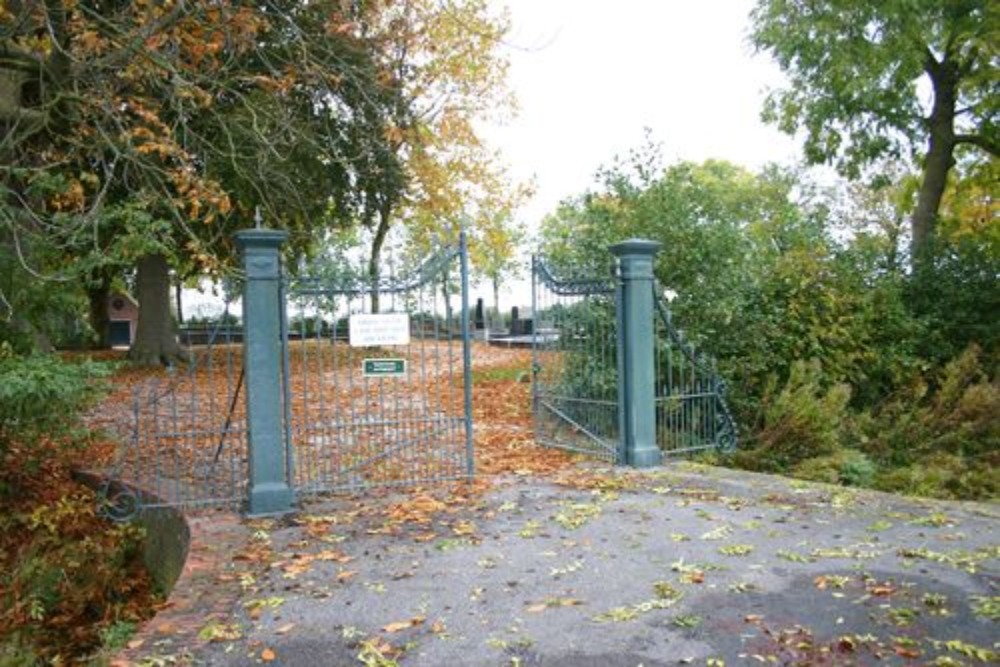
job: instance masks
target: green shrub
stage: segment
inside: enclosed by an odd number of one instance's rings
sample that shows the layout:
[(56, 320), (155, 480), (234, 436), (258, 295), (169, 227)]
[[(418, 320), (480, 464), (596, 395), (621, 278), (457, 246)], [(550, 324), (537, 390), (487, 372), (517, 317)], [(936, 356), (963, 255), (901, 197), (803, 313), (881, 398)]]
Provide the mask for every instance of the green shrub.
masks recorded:
[(0, 666), (7, 660), (12, 664), (29, 664), (32, 653), (44, 659), (44, 664), (58, 664), (69, 656), (87, 653), (98, 646), (121, 641), (127, 629), (142, 619), (150, 594), (151, 581), (143, 568), (141, 556), (142, 529), (132, 524), (110, 524), (96, 515), (97, 502), (93, 491), (81, 488), (50, 502), (17, 512), (5, 520), (4, 547), (18, 547), (0, 561), (0, 646)]
[(913, 465), (883, 470), (874, 480), (873, 487), (881, 490), (919, 496), (963, 500), (1000, 500), (1000, 454), (995, 453), (986, 459), (973, 461), (963, 457), (945, 453), (934, 453), (918, 460)]
[(143, 567), (140, 552), (142, 533), (136, 526), (112, 524), (98, 515), (96, 492), (77, 483), (70, 474), (75, 462), (88, 444), (88, 434), (81, 426), (79, 415), (97, 395), (110, 366), (89, 362), (71, 363), (54, 356), (15, 356), (0, 354), (0, 505), (5, 509), (0, 514), (0, 667), (43, 664), (77, 664), (104, 644), (109, 650), (122, 642), (127, 630), (147, 616), (152, 600), (152, 582)]
[(113, 624), (101, 630), (100, 635), (103, 649), (111, 653), (118, 651), (123, 649), (128, 641), (135, 632), (137, 627), (135, 622), (118, 620)]
[(33, 649), (29, 646), (22, 645), (16, 638), (9, 638), (0, 640), (0, 667), (36, 667), (44, 663), (38, 655), (34, 653)]
[(793, 469), (792, 474), (797, 477), (814, 481), (851, 486), (866, 487), (871, 485), (875, 478), (876, 466), (864, 453), (851, 449), (843, 449), (829, 455), (810, 458), (796, 465)]
[(19, 479), (34, 474), (43, 463), (59, 457), (68, 443), (81, 439), (66, 438), (78, 425), (79, 414), (99, 393), (103, 386), (102, 380), (111, 372), (108, 365), (91, 362), (69, 363), (54, 355), (13, 356), (0, 354), (0, 497), (16, 491)]
[(964, 499), (988, 499), (1000, 496), (1000, 388), (997, 381), (995, 362), (988, 360), (978, 346), (970, 345), (966, 350), (937, 371), (915, 379), (870, 412), (859, 416), (855, 421), (863, 443), (861, 447), (882, 469), (874, 481), (876, 488), (925, 496)]
[(934, 239), (923, 262), (919, 264), (908, 285), (907, 298), (912, 311), (931, 324), (921, 342), (920, 356), (937, 364), (956, 357), (972, 343), (989, 350), (996, 349), (1000, 344), (1000, 329), (996, 315), (1000, 310), (1000, 258), (980, 239), (948, 239), (942, 235)]
[(739, 464), (755, 469), (776, 472), (787, 472), (794, 466), (808, 459), (833, 455), (840, 447), (845, 437), (845, 427), (848, 422), (847, 408), (850, 398), (850, 388), (842, 383), (826, 387), (822, 385), (822, 365), (816, 360), (795, 362), (791, 367), (789, 379), (780, 392), (775, 393), (775, 381), (771, 381), (761, 402), (762, 424), (753, 436), (750, 448), (735, 455)]
[(110, 371), (107, 365), (92, 362), (68, 363), (53, 355), (9, 356), (0, 357), (0, 437), (31, 436), (42, 432), (50, 433), (72, 423), (81, 411), (96, 394), (101, 385), (94, 381), (108, 376)]
[(976, 460), (1000, 452), (1000, 390), (994, 369), (989, 371), (983, 367), (982, 352), (978, 346), (972, 345), (930, 379), (918, 378), (891, 397), (859, 423), (866, 437), (865, 450), (881, 464), (888, 467), (907, 467), (938, 452), (966, 459), (973, 465)]

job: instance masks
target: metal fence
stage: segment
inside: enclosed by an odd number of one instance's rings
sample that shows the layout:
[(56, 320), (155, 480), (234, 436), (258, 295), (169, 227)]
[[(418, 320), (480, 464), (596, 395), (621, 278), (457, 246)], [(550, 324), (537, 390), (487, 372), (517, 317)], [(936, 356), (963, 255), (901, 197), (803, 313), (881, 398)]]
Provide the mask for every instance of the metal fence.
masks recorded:
[[(540, 258), (533, 259), (533, 392), (536, 438), (541, 444), (581, 453), (611, 462), (634, 463), (629, 447), (638, 447), (624, 429), (630, 421), (648, 427), (641, 430), (655, 457), (644, 456), (647, 465), (662, 456), (681, 455), (711, 449), (730, 449), (736, 446), (737, 432), (725, 399), (726, 386), (717, 371), (714, 361), (698, 352), (673, 323), (668, 302), (658, 294), (652, 275), (650, 253), (644, 271), (618, 265), (614, 278), (581, 277), (572, 279), (556, 277), (552, 269)], [(652, 301), (640, 290), (646, 305), (631, 302), (625, 274), (631, 279), (646, 280), (653, 291)], [(629, 338), (623, 331), (625, 321), (647, 333)], [(646, 248), (645, 252), (655, 253), (656, 244), (640, 241), (622, 244)], [(643, 371), (635, 376), (623, 370), (623, 358), (631, 356), (631, 368)], [(649, 408), (632, 409), (646, 400)]]
[(230, 322), (231, 305), (227, 303), (225, 309), (227, 324), (208, 328), (198, 346), (188, 348), (189, 360), (163, 370), (135, 370), (120, 376), (121, 384), (91, 417), (91, 424), (105, 428), (118, 442), (118, 449), (103, 476), (106, 480), (101, 495), (101, 511), (114, 518), (128, 518), (139, 510), (168, 506), (237, 508), (245, 500), (247, 479), (247, 449), (246, 408), (241, 396), (243, 388), (243, 351), (241, 326)]
[[(422, 264), (408, 279), (372, 283), (363, 279), (290, 279), (285, 282), (287, 307), (283, 312), (284, 424), (292, 486), (301, 494), (372, 487), (406, 485), (470, 477), (473, 472), (467, 258), (464, 243), (441, 251)], [(364, 335), (361, 328), (372, 325), (377, 328)]]
[(585, 278), (581, 279), (557, 278), (541, 257), (533, 260), (532, 304), (533, 316), (533, 360), (534, 378), (533, 393), (536, 439), (544, 445), (587, 454), (612, 463), (619, 460), (618, 371), (616, 361), (616, 331), (615, 286), (611, 279)]
[(674, 326), (668, 302), (658, 290), (654, 290), (655, 363), (656, 373), (655, 397), (656, 407), (656, 442), (665, 455), (675, 455), (713, 449), (729, 450), (736, 446), (736, 428), (725, 399), (726, 385), (718, 373), (714, 359), (699, 353), (695, 346), (686, 341), (682, 330)]
[(243, 237), (245, 273), (242, 289), (243, 323), (232, 316), (229, 302), (218, 325), (185, 330), (181, 340), (188, 345), (190, 360), (167, 370), (133, 370), (120, 377), (120, 387), (91, 416), (92, 425), (107, 428), (119, 444), (102, 475), (101, 511), (115, 519), (129, 519), (138, 511), (160, 507), (248, 509), (251, 514), (287, 511), (295, 497), (318, 492), (425, 483), (470, 477), (473, 473), (467, 247), (464, 239), (421, 264), (408, 279), (372, 284), (363, 280), (292, 278), (281, 274), (278, 252), (284, 233), (254, 229)]

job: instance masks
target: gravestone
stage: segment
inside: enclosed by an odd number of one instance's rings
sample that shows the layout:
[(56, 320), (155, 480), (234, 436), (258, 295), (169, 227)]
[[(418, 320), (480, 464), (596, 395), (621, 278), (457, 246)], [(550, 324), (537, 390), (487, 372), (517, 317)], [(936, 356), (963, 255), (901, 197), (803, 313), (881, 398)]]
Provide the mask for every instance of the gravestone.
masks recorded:
[(533, 321), (530, 316), (522, 320), (520, 316), (521, 312), (517, 306), (511, 308), (511, 321), (510, 334), (513, 336), (520, 336), (531, 335), (533, 330)]
[(481, 330), (486, 329), (484, 311), (484, 303), (482, 298), (478, 298), (476, 304), (474, 318), (474, 328), (477, 330)]

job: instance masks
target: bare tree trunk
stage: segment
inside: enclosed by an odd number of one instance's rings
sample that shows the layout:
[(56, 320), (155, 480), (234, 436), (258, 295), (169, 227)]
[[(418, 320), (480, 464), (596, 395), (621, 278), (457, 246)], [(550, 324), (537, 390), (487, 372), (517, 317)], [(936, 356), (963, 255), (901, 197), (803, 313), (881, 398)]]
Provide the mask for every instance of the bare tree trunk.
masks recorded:
[(101, 280), (99, 284), (91, 286), (86, 289), (89, 305), (89, 323), (95, 334), (95, 338), (93, 342), (93, 349), (108, 349), (110, 345), (110, 318), (108, 314), (108, 302), (110, 294), (110, 285), (108, 281)]
[(911, 254), (914, 262), (919, 262), (928, 250), (930, 242), (935, 232), (939, 208), (946, 187), (948, 174), (953, 165), (953, 145), (950, 141), (937, 137), (932, 130), (929, 149), (925, 162), (924, 173), (919, 192), (917, 204), (912, 216), (912, 229)]
[(381, 252), (390, 228), (391, 210), (390, 206), (383, 206), (379, 212), (379, 219), (372, 242), (368, 266), (368, 277), (371, 289), (372, 313), (379, 313), (380, 303), (379, 287)]
[(179, 277), (175, 287), (175, 296), (177, 320), (178, 325), (184, 325), (184, 319), (182, 307), (182, 298), (183, 284)]
[(169, 308), (170, 296), (169, 268), (165, 257), (159, 254), (143, 256), (137, 263), (136, 293), (140, 308), (139, 317), (135, 340), (129, 352), (129, 359), (135, 364), (141, 366), (171, 365), (179, 361), (186, 361), (189, 357), (187, 350), (179, 344)]
[(930, 76), (934, 91), (934, 103), (928, 123), (929, 135), (928, 149), (924, 163), (924, 172), (918, 196), (917, 204), (912, 216), (911, 262), (918, 265), (926, 254), (935, 231), (938, 213), (946, 186), (948, 174), (954, 163), (955, 134), (954, 124), (959, 76), (957, 65), (952, 61), (947, 59), (939, 63), (930, 58), (926, 64), (926, 70)]

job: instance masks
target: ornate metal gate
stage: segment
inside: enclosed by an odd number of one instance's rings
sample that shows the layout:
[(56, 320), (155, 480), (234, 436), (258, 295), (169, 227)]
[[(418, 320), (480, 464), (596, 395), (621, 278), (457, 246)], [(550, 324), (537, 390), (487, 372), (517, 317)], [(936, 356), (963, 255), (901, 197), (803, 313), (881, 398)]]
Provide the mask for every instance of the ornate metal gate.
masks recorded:
[[(191, 508), (238, 508), (246, 498), (248, 453), (244, 383), (243, 327), (227, 299), (223, 313), (214, 324), (182, 329), (179, 338), (188, 351), (189, 361), (163, 369), (134, 370), (125, 375), (120, 386), (87, 418), (90, 424), (107, 432), (119, 445), (108, 461), (95, 461), (103, 481), (100, 497), (100, 511), (112, 518), (124, 521), (143, 509), (179, 506)], [(234, 282), (226, 292), (237, 294), (241, 284)]]
[(284, 426), (291, 485), (297, 494), (422, 483), (471, 477), (473, 473), (467, 254), (464, 235), (459, 245), (439, 251), (407, 277), (373, 284), (368, 280), (345, 278), (329, 280), (304, 277), (286, 279), (282, 329)]
[(165, 506), (246, 508), (255, 515), (289, 510), (294, 497), (317, 492), (415, 484), (473, 476), (467, 246), (463, 235), (458, 245), (441, 250), (404, 279), (371, 284), (363, 280), (292, 278), (281, 276), (278, 250), (285, 233), (258, 229), (243, 233), (245, 275), (231, 294), (242, 294), (244, 323), (231, 314), (229, 303), (218, 325), (181, 332), (191, 354), (190, 362), (165, 370), (139, 371), (91, 416), (92, 424), (112, 432), (119, 445), (102, 464), (101, 511), (116, 519), (128, 519), (140, 510)]
[(532, 282), (534, 390), (533, 395), (536, 438), (541, 444), (582, 453), (611, 462), (619, 461), (618, 371), (616, 361), (616, 333), (615, 286), (611, 278), (557, 278), (542, 258), (533, 260)]
[(674, 326), (668, 303), (661, 290), (655, 289), (654, 294), (655, 312), (654, 316), (656, 385), (656, 442), (665, 455), (676, 455), (712, 449), (730, 450), (736, 446), (737, 438), (736, 428), (725, 398), (726, 386), (717, 371), (715, 360), (702, 354), (691, 344), (685, 341), (683, 332)]
[[(623, 429), (627, 406), (622, 367), (624, 336), (620, 335), (624, 318), (629, 317), (620, 267), (606, 279), (595, 277), (559, 278), (543, 259), (534, 258), (532, 275), (534, 384), (533, 391), (536, 438), (541, 444), (582, 453), (610, 462), (623, 463), (626, 458)], [(653, 317), (648, 326), (654, 337), (647, 362), (654, 370), (649, 421), (655, 420), (655, 443), (663, 455), (678, 455), (711, 449), (730, 449), (736, 446), (736, 429), (725, 399), (725, 384), (717, 373), (714, 361), (698, 352), (673, 323), (668, 303), (653, 282), (653, 310), (642, 317)]]

